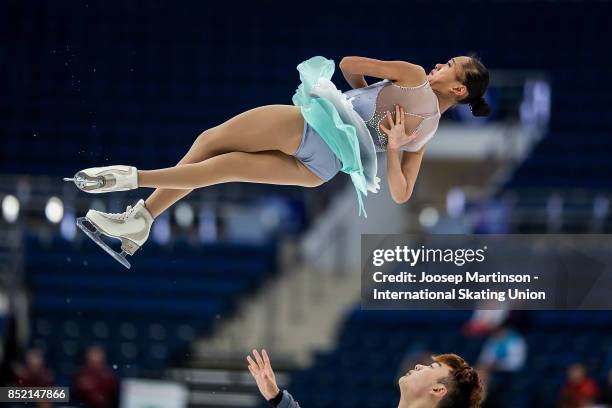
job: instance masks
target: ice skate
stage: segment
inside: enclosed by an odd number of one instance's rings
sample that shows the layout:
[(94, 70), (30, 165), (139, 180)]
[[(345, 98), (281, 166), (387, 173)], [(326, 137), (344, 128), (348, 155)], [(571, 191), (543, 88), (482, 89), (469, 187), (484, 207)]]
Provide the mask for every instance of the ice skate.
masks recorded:
[(76, 173), (73, 178), (64, 178), (64, 181), (72, 181), (81, 190), (88, 193), (101, 193), (130, 190), (138, 188), (138, 175), (137, 170), (134, 166), (114, 165), (116, 166), (97, 167), (85, 169)]
[[(85, 217), (81, 217), (77, 219), (77, 224), (86, 234), (115, 259), (127, 268), (131, 266), (125, 255), (132, 256), (147, 240), (154, 219), (144, 204), (144, 200), (140, 199), (134, 207), (128, 206), (125, 212), (117, 214), (106, 213), (95, 210), (89, 210)], [(115, 251), (107, 244), (102, 239), (102, 235), (121, 240), (121, 253)]]

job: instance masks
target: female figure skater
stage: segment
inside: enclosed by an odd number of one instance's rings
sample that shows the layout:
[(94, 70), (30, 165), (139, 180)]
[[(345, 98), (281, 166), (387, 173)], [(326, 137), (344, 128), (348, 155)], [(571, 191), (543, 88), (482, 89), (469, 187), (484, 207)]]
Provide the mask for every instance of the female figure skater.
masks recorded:
[[(330, 80), (334, 71), (334, 62), (318, 56), (298, 64), (301, 82), (293, 97), (293, 105), (271, 105), (254, 108), (200, 134), (184, 157), (173, 167), (154, 170), (139, 170), (131, 166), (109, 166), (84, 169), (64, 180), (74, 182), (81, 190), (91, 193), (102, 193), (147, 187), (156, 189), (146, 201), (141, 200), (118, 215), (89, 210), (86, 216), (77, 220), (79, 227), (98, 244), (126, 267), (130, 267), (125, 254), (133, 255), (146, 241), (154, 219), (193, 189), (226, 182), (247, 182), (316, 187), (328, 181), (340, 171), (349, 174), (356, 189), (360, 212), (366, 216), (361, 195), (379, 190), (376, 152), (386, 152), (389, 189), (394, 201), (401, 205), (410, 198), (419, 170), (425, 144), (435, 133), (442, 113), (458, 104), (469, 104), (474, 116), (489, 115), (490, 109), (483, 97), (489, 82), (489, 72), (474, 54), (452, 58), (443, 64), (438, 64), (427, 74), (423, 67), (405, 61), (386, 61), (360, 57), (344, 57), (338, 66), (352, 89), (342, 94)], [(117, 253), (101, 240), (100, 233), (121, 240), (122, 253)], [(368, 86), (363, 76), (383, 79)]]

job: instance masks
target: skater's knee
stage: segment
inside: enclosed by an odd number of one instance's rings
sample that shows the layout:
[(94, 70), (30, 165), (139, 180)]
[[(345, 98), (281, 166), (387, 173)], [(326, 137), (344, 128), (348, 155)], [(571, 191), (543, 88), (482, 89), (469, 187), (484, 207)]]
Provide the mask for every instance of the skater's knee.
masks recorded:
[(202, 147), (206, 145), (210, 140), (216, 129), (216, 127), (214, 127), (206, 130), (199, 134), (196, 139), (194, 143), (195, 146)]
[(198, 136), (194, 144), (196, 148), (208, 157), (212, 157), (221, 154), (226, 153), (229, 151), (223, 142), (223, 129), (219, 126), (212, 128), (205, 131)]
[(216, 142), (219, 131), (218, 126), (207, 130), (198, 135), (192, 146), (192, 150), (194, 151), (197, 156), (198, 160), (196, 161), (201, 161), (215, 156), (219, 154), (223, 153)]

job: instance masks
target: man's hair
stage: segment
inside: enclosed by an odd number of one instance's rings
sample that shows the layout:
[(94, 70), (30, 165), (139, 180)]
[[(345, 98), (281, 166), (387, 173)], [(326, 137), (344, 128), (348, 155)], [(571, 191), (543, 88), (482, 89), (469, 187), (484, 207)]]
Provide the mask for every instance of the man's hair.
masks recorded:
[(437, 408), (479, 408), (483, 397), (483, 388), (479, 377), (475, 369), (468, 365), (464, 359), (455, 354), (442, 354), (431, 357), (434, 361), (447, 366), (451, 368), (449, 375), (440, 379), (439, 382), (445, 386), (447, 390), (446, 394), (439, 402)]

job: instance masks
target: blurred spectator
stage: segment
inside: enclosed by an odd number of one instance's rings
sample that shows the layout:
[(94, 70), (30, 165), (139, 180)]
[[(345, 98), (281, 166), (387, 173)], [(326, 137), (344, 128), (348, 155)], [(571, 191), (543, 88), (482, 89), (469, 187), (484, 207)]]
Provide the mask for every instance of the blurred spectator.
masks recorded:
[[(474, 337), (486, 335), (488, 334), (507, 319), (509, 312), (508, 310), (500, 309), (483, 310), (479, 309), (474, 311), (470, 319), (465, 324), (463, 327), (463, 333), (467, 336), (474, 336)], [(495, 306), (491, 303), (490, 305), (487, 301), (484, 301), (479, 305), (480, 307)]]
[(583, 408), (592, 407), (596, 400), (599, 393), (598, 387), (596, 383), (593, 379), (587, 377), (587, 371), (585, 365), (581, 363), (575, 363), (568, 368), (567, 373), (567, 381), (561, 391), (559, 402), (559, 408)]
[(15, 374), (16, 384), (21, 387), (48, 387), (53, 386), (54, 380), (52, 371), (45, 366), (44, 358), (42, 352), (37, 349), (31, 349), (26, 352), (24, 362), (23, 364), (19, 363), (15, 365), (14, 370)]
[(490, 372), (513, 372), (522, 369), (525, 363), (527, 354), (527, 344), (523, 337), (517, 332), (505, 324), (502, 324), (495, 329), (490, 337), (485, 343), (479, 357), (478, 364), (480, 369)]
[(93, 408), (100, 408), (113, 407), (117, 405), (118, 398), (119, 380), (114, 370), (107, 366), (105, 353), (99, 346), (91, 346), (86, 350), (85, 365), (78, 370), (74, 378), (74, 384), (73, 389), (76, 397), (88, 407)]
[(499, 408), (511, 407), (511, 402), (504, 393), (508, 392), (507, 386), (512, 380), (514, 374), (522, 369), (525, 365), (527, 354), (527, 344), (523, 337), (516, 331), (511, 328), (505, 323), (497, 327), (489, 338), (484, 344), (478, 360), (478, 372), (485, 388), (485, 401), (483, 406)]

